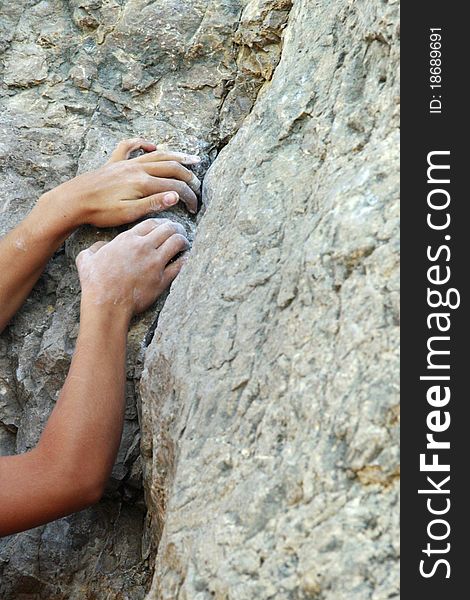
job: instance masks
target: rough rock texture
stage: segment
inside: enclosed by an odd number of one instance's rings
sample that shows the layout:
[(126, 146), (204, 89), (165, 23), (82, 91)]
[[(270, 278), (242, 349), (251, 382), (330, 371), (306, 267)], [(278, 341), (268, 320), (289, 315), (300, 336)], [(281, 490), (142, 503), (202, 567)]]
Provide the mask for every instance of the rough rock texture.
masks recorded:
[(143, 381), (143, 450), (148, 505), (154, 543), (159, 544), (150, 600), (324, 599), (335, 600), (398, 598), (398, 553), (397, 344), (398, 340), (397, 5), (391, 2), (342, 2), (299, 0), (293, 4), (285, 34), (281, 61), (240, 130), (214, 162), (205, 180), (206, 213), (199, 226), (190, 262), (172, 290), (159, 319), (156, 335), (147, 351)]
[[(202, 172), (250, 111), (262, 83), (270, 77), (279, 59), (281, 30), (287, 18), (287, 2), (269, 2), (244, 25), (239, 22), (244, 3), (237, 0), (162, 0), (154, 3), (146, 0), (75, 0), (67, 2), (21, 0), (15, 3), (0, 2), (1, 97), (0, 132), (0, 162), (3, 192), (0, 201), (0, 234), (10, 229), (28, 210), (43, 191), (104, 160), (119, 139), (139, 135), (180, 150), (199, 151), (204, 158)], [(147, 542), (141, 543), (144, 511), (135, 386), (141, 369), (142, 349), (151, 337), (161, 303), (133, 326), (130, 336), (127, 410), (123, 440), (106, 501), (96, 508), (28, 533), (0, 540), (0, 596), (3, 600), (23, 598), (143, 598), (149, 581)], [(0, 339), (0, 453), (22, 452), (35, 444), (66, 376), (77, 333), (79, 290), (73, 257), (85, 246), (116, 233), (88, 230), (77, 233), (54, 258), (27, 304)], [(172, 213), (192, 233), (195, 224), (182, 209)]]
[[(213, 161), (205, 181), (202, 213), (191, 260), (173, 287), (146, 355), (141, 408), (138, 388), (144, 347), (150, 342), (164, 298), (131, 328), (128, 367), (128, 403), (123, 441), (106, 497), (97, 507), (35, 530), (0, 540), (0, 597), (4, 600), (145, 598), (154, 575), (148, 600), (355, 599), (397, 598), (397, 508), (398, 470), (397, 429), (397, 249), (398, 3), (394, 1), (286, 0), (20, 0), (14, 3), (0, 1), (0, 165), (1, 171), (0, 234), (18, 222), (41, 192), (102, 161), (120, 138), (138, 135), (204, 156), (200, 176)], [(54, 257), (30, 299), (0, 339), (0, 454), (24, 451), (35, 444), (65, 378), (77, 334), (79, 290), (73, 258), (83, 246), (116, 233), (89, 229), (76, 233)], [(181, 209), (171, 214), (194, 233), (195, 222)], [(143, 436), (139, 453), (139, 412)], [(140, 481), (144, 468), (145, 505)]]

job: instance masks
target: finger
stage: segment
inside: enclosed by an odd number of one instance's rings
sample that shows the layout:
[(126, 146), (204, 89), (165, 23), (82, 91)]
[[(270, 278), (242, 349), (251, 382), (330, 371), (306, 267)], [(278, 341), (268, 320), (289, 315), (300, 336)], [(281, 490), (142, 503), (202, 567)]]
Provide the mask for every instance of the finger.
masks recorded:
[(194, 165), (202, 162), (199, 156), (181, 152), (172, 152), (164, 150), (156, 150), (147, 153), (147, 154), (137, 157), (131, 160), (144, 163), (166, 161), (175, 161), (183, 164)]
[(184, 265), (186, 264), (189, 258), (189, 253), (185, 253), (173, 262), (167, 265), (163, 273), (163, 284), (165, 288), (169, 286), (179, 273)]
[(80, 264), (84, 258), (87, 253), (87, 250), (83, 250), (76, 256), (75, 261), (77, 268), (81, 265)]
[(123, 201), (127, 217), (131, 220), (136, 220), (144, 216), (166, 210), (177, 203), (179, 199), (178, 193), (173, 191), (169, 192), (162, 192), (153, 194), (141, 199), (130, 201)]
[(186, 231), (182, 225), (174, 221), (169, 221), (152, 230), (145, 236), (147, 241), (156, 249), (160, 248), (169, 238), (175, 235), (182, 237), (189, 243), (186, 238)]
[(93, 254), (97, 252), (100, 248), (107, 244), (107, 242), (103, 241), (97, 241), (91, 246), (81, 251), (77, 256), (75, 260), (77, 266), (80, 266), (79, 265), (84, 258), (91, 253)]
[(101, 248), (107, 244), (109, 242), (100, 241), (93, 244), (88, 248), (86, 248), (77, 254), (75, 261), (77, 268), (85, 257), (86, 256), (90, 254), (95, 254)]
[(156, 145), (141, 138), (132, 138), (120, 142), (112, 153), (108, 163), (117, 162), (117, 161), (126, 160), (133, 151), (141, 148), (147, 152), (155, 151)]
[(101, 248), (107, 244), (109, 242), (103, 241), (97, 241), (91, 246), (87, 249), (90, 252), (94, 254), (95, 253)]
[(191, 189), (186, 182), (175, 179), (149, 177), (147, 181), (147, 188), (150, 193), (167, 192), (176, 192), (181, 200), (183, 201), (189, 211), (194, 214), (197, 212), (198, 203), (196, 194)]
[(166, 223), (170, 223), (170, 220), (162, 218), (158, 219), (147, 219), (136, 225), (127, 231), (128, 233), (135, 234), (140, 236), (144, 236), (151, 232), (154, 229)]
[(164, 242), (157, 250), (158, 255), (162, 262), (166, 264), (179, 253), (189, 248), (189, 242), (186, 237), (180, 234), (175, 233)]
[(144, 168), (147, 173), (153, 177), (178, 179), (187, 183), (192, 190), (196, 193), (200, 192), (201, 183), (195, 174), (176, 161), (164, 161), (160, 162), (152, 162), (144, 164)]

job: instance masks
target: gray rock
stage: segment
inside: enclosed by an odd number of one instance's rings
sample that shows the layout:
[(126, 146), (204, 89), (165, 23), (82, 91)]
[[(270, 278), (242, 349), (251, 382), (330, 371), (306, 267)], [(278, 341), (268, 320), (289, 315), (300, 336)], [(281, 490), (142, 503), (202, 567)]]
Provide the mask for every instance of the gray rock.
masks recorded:
[[(398, 329), (398, 145), (398, 3), (286, 0), (48, 1), (0, 3), (0, 95), (1, 235), (17, 223), (43, 191), (105, 160), (118, 140), (137, 135), (203, 156), (200, 177), (213, 162), (204, 183), (201, 216), (194, 220), (182, 207), (165, 215), (183, 223), (194, 242), (192, 258), (168, 295), (132, 325), (129, 337), (127, 403), (123, 440), (105, 498), (96, 507), (36, 529), (0, 540), (0, 596), (2, 600), (107, 598), (172, 600), (306, 598), (376, 600), (398, 597), (398, 444), (397, 353)], [(0, 338), (0, 454), (19, 453), (35, 445), (66, 376), (78, 330), (78, 282), (73, 259), (82, 248), (116, 233), (87, 227), (75, 233), (52, 260), (26, 304)], [(139, 384), (147, 344), (141, 389)]]
[[(159, 319), (156, 335), (147, 351), (142, 382), (142, 445), (149, 525), (157, 556), (150, 600), (200, 599), (382, 599), (398, 597), (398, 428), (397, 365), (398, 273), (397, 4), (314, 2), (295, 1), (284, 36), (281, 60), (237, 134), (218, 156), (205, 179), (204, 194), (207, 210), (199, 226), (190, 262), (173, 287)], [(259, 14), (260, 4), (250, 3), (243, 13)]]

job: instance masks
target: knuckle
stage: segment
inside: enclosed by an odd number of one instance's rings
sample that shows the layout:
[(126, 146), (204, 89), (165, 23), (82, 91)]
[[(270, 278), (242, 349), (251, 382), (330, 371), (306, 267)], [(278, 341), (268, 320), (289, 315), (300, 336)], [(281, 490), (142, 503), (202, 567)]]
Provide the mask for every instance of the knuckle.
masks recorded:
[(153, 182), (153, 178), (142, 168), (139, 167), (136, 171), (136, 175), (138, 182), (142, 185), (143, 185), (147, 186)]
[(189, 245), (189, 242), (185, 235), (176, 232), (174, 236), (178, 244), (184, 246)]
[(141, 165), (132, 161), (127, 161), (125, 162), (124, 162), (122, 167), (126, 172), (135, 174), (136, 175), (143, 175), (146, 173), (145, 172)]
[(83, 250), (76, 256), (75, 261), (75, 262), (77, 266), (83, 261), (86, 251), (87, 250)]
[(114, 175), (117, 177), (121, 177), (123, 176), (127, 177), (131, 175), (134, 170), (134, 166), (128, 161), (122, 161), (115, 163), (111, 164), (109, 167), (111, 171), (115, 171)]
[(135, 208), (128, 206), (130, 207), (124, 207), (123, 210), (123, 216), (126, 221), (131, 222), (139, 218), (139, 211)]
[(117, 235), (112, 241), (111, 244), (112, 242), (114, 249), (118, 244), (120, 245), (123, 243), (129, 243), (129, 240), (132, 236), (132, 229), (128, 230), (126, 230)]
[(141, 251), (144, 245), (143, 241), (145, 237), (137, 235), (133, 235), (128, 237), (126, 241), (128, 248), (131, 253), (133, 252), (137, 252)]
[(148, 245), (146, 244), (145, 237), (141, 236), (143, 237), (140, 237), (139, 242), (136, 246), (135, 248), (135, 252), (139, 257), (143, 257), (148, 255), (149, 251)]
[(148, 175), (144, 172), (138, 172), (134, 177), (136, 184), (141, 192), (143, 192), (147, 195), (149, 195), (155, 191), (153, 188), (153, 181), (152, 177)]
[(170, 183), (170, 184), (167, 191), (174, 191), (178, 193), (180, 197), (185, 195), (184, 194), (184, 190), (185, 192), (184, 186), (185, 184), (181, 181), (177, 179), (169, 179)]
[(149, 212), (154, 212), (161, 209), (162, 207), (161, 200), (157, 197), (153, 197), (150, 199), (149, 206)]
[(173, 235), (177, 233), (177, 224), (174, 222), (169, 220), (165, 225), (166, 230)]
[(186, 239), (186, 231), (184, 227), (179, 223), (175, 223), (176, 233), (185, 237)]
[(141, 139), (139, 138), (133, 137), (135, 138), (127, 138), (121, 141), (120, 143), (125, 146), (132, 145), (141, 141)]

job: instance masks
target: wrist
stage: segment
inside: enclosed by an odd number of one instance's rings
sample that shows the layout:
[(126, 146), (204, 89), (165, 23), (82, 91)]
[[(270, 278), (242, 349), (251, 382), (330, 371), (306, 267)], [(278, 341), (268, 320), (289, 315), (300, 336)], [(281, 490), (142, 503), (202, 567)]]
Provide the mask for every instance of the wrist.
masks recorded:
[(71, 207), (72, 203), (65, 198), (60, 192), (60, 185), (59, 188), (55, 188), (41, 195), (31, 213), (32, 216), (40, 217), (41, 223), (45, 223), (56, 236), (64, 239), (70, 235), (74, 230), (83, 223), (79, 216)]
[(106, 328), (116, 329), (127, 332), (132, 316), (132, 309), (123, 303), (115, 303), (106, 299), (102, 299), (90, 293), (84, 292), (82, 293), (80, 313), (82, 325), (85, 322), (89, 322), (96, 326), (102, 326)]
[(49, 204), (43, 201), (42, 195), (30, 212), (17, 227), (18, 234), (27, 241), (30, 246), (45, 252), (50, 256), (60, 247), (68, 236), (73, 232), (74, 228), (68, 223), (66, 223), (51, 210)]

